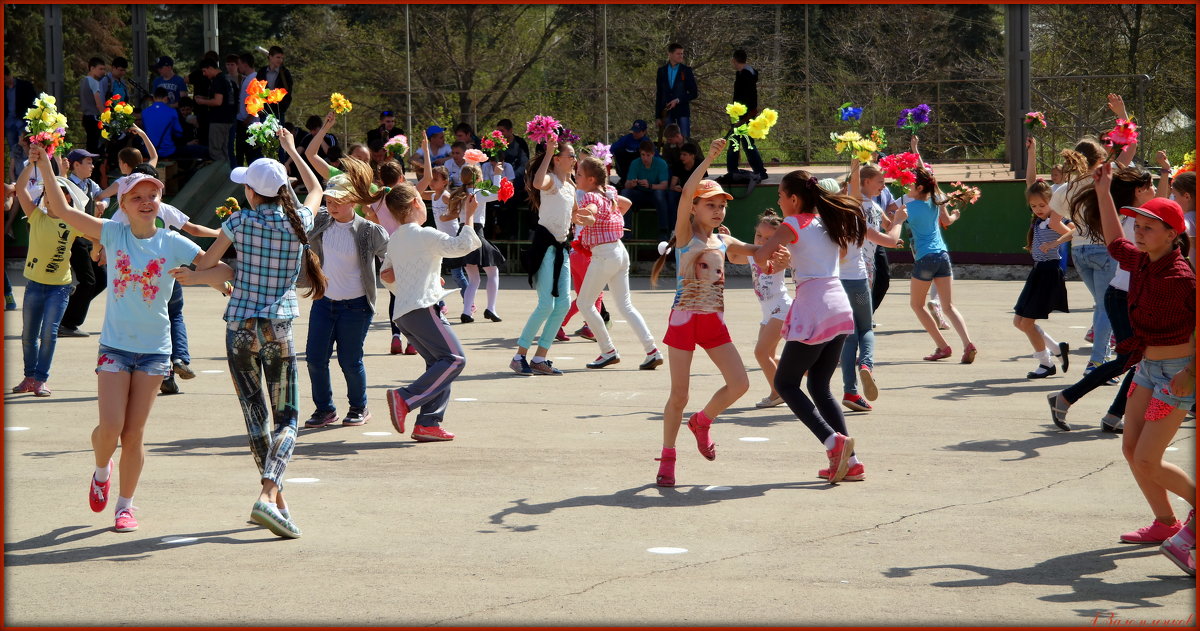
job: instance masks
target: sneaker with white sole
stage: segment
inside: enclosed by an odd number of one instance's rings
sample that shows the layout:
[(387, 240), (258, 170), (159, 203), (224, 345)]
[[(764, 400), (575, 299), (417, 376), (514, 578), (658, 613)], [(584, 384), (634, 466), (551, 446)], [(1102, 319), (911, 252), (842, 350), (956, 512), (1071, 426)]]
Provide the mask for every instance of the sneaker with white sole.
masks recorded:
[(859, 366), (858, 372), (860, 381), (863, 387), (863, 394), (868, 401), (875, 401), (878, 397), (878, 388), (873, 376), (873, 368), (865, 364)]
[(510, 369), (514, 371), (516, 374), (524, 376), (529, 376), (533, 374), (529, 362), (524, 356), (518, 359), (513, 359), (510, 363)]
[(609, 353), (603, 353), (592, 362), (586, 364), (586, 367), (590, 369), (598, 369), (620, 363), (620, 355), (614, 350)]
[(421, 426), (419, 425), (414, 427), (411, 438), (418, 442), (441, 442), (450, 441), (455, 438), (455, 434), (445, 430), (439, 426)]
[(113, 461), (111, 458), (108, 463), (108, 478), (105, 482), (100, 482), (95, 479), (94, 473), (89, 486), (89, 504), (92, 511), (98, 513), (102, 511), (107, 505), (112, 478)]
[(138, 509), (132, 505), (116, 513), (114, 526), (116, 532), (129, 532), (136, 531), (139, 525), (132, 512)]
[(835, 443), (833, 449), (826, 449), (830, 475), (828, 479), (830, 483), (838, 483), (847, 475), (849, 460), (854, 451), (854, 438), (839, 433), (834, 435), (835, 439)]
[(318, 428), (325, 427), (338, 421), (338, 415), (335, 410), (322, 411), (318, 410), (313, 413), (309, 419), (304, 422), (304, 427), (309, 428)]
[(286, 538), (297, 538), (301, 537), (301, 531), (292, 521), (281, 514), (278, 509), (260, 500), (255, 503), (252, 509), (251, 520), (265, 527), (278, 536)]
[(648, 353), (645, 361), (639, 365), (639, 370), (653, 370), (664, 363), (664, 359), (659, 351), (656, 349)]
[(549, 360), (539, 362), (534, 362), (530, 363), (530, 369), (533, 374), (548, 375), (563, 375), (562, 371), (553, 367), (552, 362)]
[(764, 398), (755, 404), (756, 408), (762, 409), (775, 407), (785, 402), (781, 397), (772, 398), (769, 396)]
[(841, 402), (843, 406), (853, 411), (868, 412), (872, 411), (873, 407), (861, 395), (853, 393), (845, 393)]
[(371, 419), (371, 414), (367, 408), (352, 406), (349, 410), (348, 414), (343, 418), (341, 424), (344, 426), (361, 426)]

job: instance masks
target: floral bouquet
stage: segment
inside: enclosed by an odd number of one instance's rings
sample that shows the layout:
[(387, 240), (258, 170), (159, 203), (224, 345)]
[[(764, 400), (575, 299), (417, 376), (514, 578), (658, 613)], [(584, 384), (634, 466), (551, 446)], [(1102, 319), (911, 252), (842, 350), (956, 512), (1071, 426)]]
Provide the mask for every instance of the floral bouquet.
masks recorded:
[(1131, 120), (1117, 119), (1116, 124), (1112, 130), (1105, 134), (1106, 144), (1110, 144), (1124, 146), (1137, 143), (1138, 139), (1138, 126)]
[(247, 131), (248, 137), (246, 143), (252, 146), (261, 147), (264, 157), (274, 157), (278, 155), (279, 145), (278, 134), (281, 126), (273, 114), (268, 114), (263, 121), (254, 123), (248, 126)]
[(883, 128), (873, 126), (868, 138), (871, 142), (875, 143), (877, 150), (880, 151), (888, 147), (886, 132)]
[(218, 218), (224, 219), (228, 217), (233, 213), (241, 210), (240, 206), (236, 198), (230, 197), (225, 200), (225, 204), (216, 208), (215, 213)]
[(260, 113), (266, 104), (273, 104), (281, 102), (287, 93), (286, 89), (280, 88), (269, 90), (267, 88), (267, 82), (264, 80), (252, 80), (247, 89), (247, 95), (245, 99), (246, 110), (249, 115), (256, 116)]
[(465, 161), (476, 164), (481, 164), (489, 161), (488, 155), (481, 151), (476, 149), (469, 149), (465, 152), (464, 157)]
[(835, 142), (835, 151), (840, 154), (848, 150), (859, 162), (866, 163), (870, 162), (874, 153), (878, 148), (874, 142), (868, 139), (864, 139), (858, 132), (853, 131), (849, 131), (841, 134), (835, 133), (830, 133), (830, 139)]
[(611, 167), (612, 163), (611, 145), (607, 145), (598, 142), (588, 147), (589, 154), (602, 162), (607, 167)]
[(904, 186), (914, 183), (916, 179), (913, 170), (923, 165), (917, 154), (908, 152), (897, 154), (891, 154), (880, 159), (879, 166), (885, 176)]
[(409, 148), (408, 140), (405, 135), (400, 134), (390, 138), (385, 144), (383, 148), (396, 159), (400, 159), (407, 155)]
[(32, 108), (28, 109), (24, 116), (26, 122), (25, 129), (30, 135), (30, 142), (41, 144), (46, 150), (48, 155), (53, 155), (58, 148), (62, 146), (66, 152), (67, 147), (63, 147), (65, 139), (67, 124), (66, 116), (57, 111), (55, 97), (42, 92), (35, 101)]
[(505, 202), (512, 198), (515, 192), (513, 184), (506, 178), (502, 177), (499, 185), (493, 183), (489, 181), (480, 181), (475, 183), (473, 187), (476, 191), (488, 194), (495, 194), (500, 202)]
[(559, 132), (561, 125), (557, 120), (552, 117), (538, 114), (526, 124), (526, 132), (528, 140), (536, 144), (544, 143), (548, 145), (557, 143), (559, 139)]
[(115, 95), (106, 102), (106, 109), (100, 116), (98, 126), (101, 130), (101, 136), (106, 140), (118, 137), (135, 124), (133, 113), (133, 107), (123, 101), (120, 95)]
[(838, 110), (838, 114), (841, 121), (844, 122), (851, 120), (857, 121), (861, 120), (862, 108), (857, 108), (852, 106), (852, 102), (846, 102), (839, 106)]
[(481, 149), (491, 158), (497, 161), (502, 160), (502, 157), (509, 147), (508, 142), (501, 131), (494, 130), (480, 141)]
[(960, 206), (975, 204), (982, 196), (979, 188), (965, 185), (961, 182), (955, 182), (951, 184), (953, 188), (947, 196), (951, 202), (958, 202)]
[(921, 104), (913, 108), (903, 109), (897, 122), (897, 127), (901, 129), (907, 129), (914, 135), (918, 133), (920, 129), (929, 123), (929, 115), (932, 109), (926, 104)]
[[(744, 141), (747, 147), (753, 149), (753, 140), (766, 139), (770, 129), (778, 120), (778, 114), (775, 110), (768, 108), (761, 111), (756, 117), (744, 124), (737, 124), (747, 112), (746, 105), (735, 102), (726, 106), (726, 112), (730, 117), (733, 127), (726, 137), (730, 140), (737, 139)], [(733, 151), (740, 151), (740, 142), (731, 143)]]
[(1037, 111), (1026, 113), (1023, 123), (1027, 129), (1031, 132), (1046, 128), (1047, 124), (1043, 113)]
[(339, 115), (347, 113), (352, 110), (352, 103), (340, 93), (334, 92), (330, 97), (330, 109)]
[(1184, 154), (1182, 164), (1172, 173), (1172, 177), (1176, 177), (1181, 173), (1190, 171), (1195, 173), (1196, 169), (1195, 151)]
[(580, 142), (581, 138), (580, 136), (571, 130), (560, 125), (560, 128), (558, 134), (558, 141), (573, 144)]

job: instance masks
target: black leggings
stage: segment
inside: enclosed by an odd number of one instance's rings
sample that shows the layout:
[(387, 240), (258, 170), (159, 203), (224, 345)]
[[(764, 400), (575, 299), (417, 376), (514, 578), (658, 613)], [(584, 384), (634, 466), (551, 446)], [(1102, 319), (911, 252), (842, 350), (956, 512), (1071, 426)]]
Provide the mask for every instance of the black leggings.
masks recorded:
[(875, 276), (872, 288), (872, 313), (877, 310), (888, 290), (890, 285), (890, 273), (886, 249), (882, 247), (877, 247), (875, 257)]
[[(785, 343), (780, 359), (774, 382), (776, 390), (792, 411), (822, 443), (835, 433), (849, 434), (838, 402), (833, 396), (830, 389), (831, 379), (837, 367), (844, 341), (848, 337), (844, 334), (819, 345), (812, 345), (791, 341)], [(807, 370), (807, 387), (810, 398), (801, 390), (800, 382)]]

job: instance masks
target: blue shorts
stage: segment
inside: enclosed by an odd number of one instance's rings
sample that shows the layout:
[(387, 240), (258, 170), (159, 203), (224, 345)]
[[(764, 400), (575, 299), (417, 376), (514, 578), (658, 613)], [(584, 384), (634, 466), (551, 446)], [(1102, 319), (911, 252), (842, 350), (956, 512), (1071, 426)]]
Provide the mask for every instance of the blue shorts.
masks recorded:
[(131, 373), (138, 371), (151, 375), (166, 377), (171, 374), (171, 359), (169, 354), (153, 354), (137, 353), (99, 345), (96, 372), (110, 372), (114, 373), (125, 372)]
[(921, 281), (930, 282), (936, 278), (947, 277), (952, 277), (951, 259), (946, 251), (940, 251), (926, 255), (915, 261), (912, 270), (912, 278)]
[(1152, 399), (1157, 399), (1173, 408), (1190, 409), (1195, 402), (1195, 394), (1184, 397), (1175, 396), (1170, 390), (1170, 382), (1178, 373), (1185, 370), (1191, 361), (1190, 356), (1176, 359), (1156, 360), (1144, 359), (1138, 364), (1133, 381), (1134, 385), (1150, 389)]

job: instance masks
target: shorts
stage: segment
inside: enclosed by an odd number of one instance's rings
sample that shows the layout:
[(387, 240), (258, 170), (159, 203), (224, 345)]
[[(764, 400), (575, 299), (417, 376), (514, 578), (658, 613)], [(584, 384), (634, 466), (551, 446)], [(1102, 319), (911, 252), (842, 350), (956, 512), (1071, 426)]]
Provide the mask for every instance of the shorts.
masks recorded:
[(936, 278), (947, 277), (952, 277), (951, 259), (946, 251), (939, 251), (924, 256), (914, 262), (912, 270), (912, 278), (919, 281), (930, 282)]
[(1153, 414), (1152, 408), (1162, 409), (1162, 405), (1155, 405), (1154, 399), (1171, 408), (1189, 410), (1195, 402), (1195, 393), (1186, 397), (1179, 397), (1170, 392), (1169, 384), (1176, 374), (1185, 370), (1192, 360), (1189, 356), (1175, 359), (1157, 360), (1143, 359), (1137, 366), (1133, 382), (1137, 386), (1146, 388), (1151, 391), (1152, 401), (1147, 410), (1147, 420), (1161, 420), (1166, 414), (1160, 416)]
[(96, 369), (96, 373), (103, 372), (119, 373), (124, 372), (132, 373), (138, 371), (151, 375), (166, 377), (170, 375), (172, 368), (170, 354), (150, 354), (127, 351), (100, 345)]
[(672, 348), (687, 351), (694, 351), (697, 345), (707, 350), (732, 342), (722, 313), (679, 311), (672, 309), (670, 316), (668, 329), (662, 343)]
[(762, 318), (760, 325), (765, 326), (773, 319), (785, 322), (792, 302), (792, 298), (785, 293), (775, 298), (759, 302), (762, 313)]

